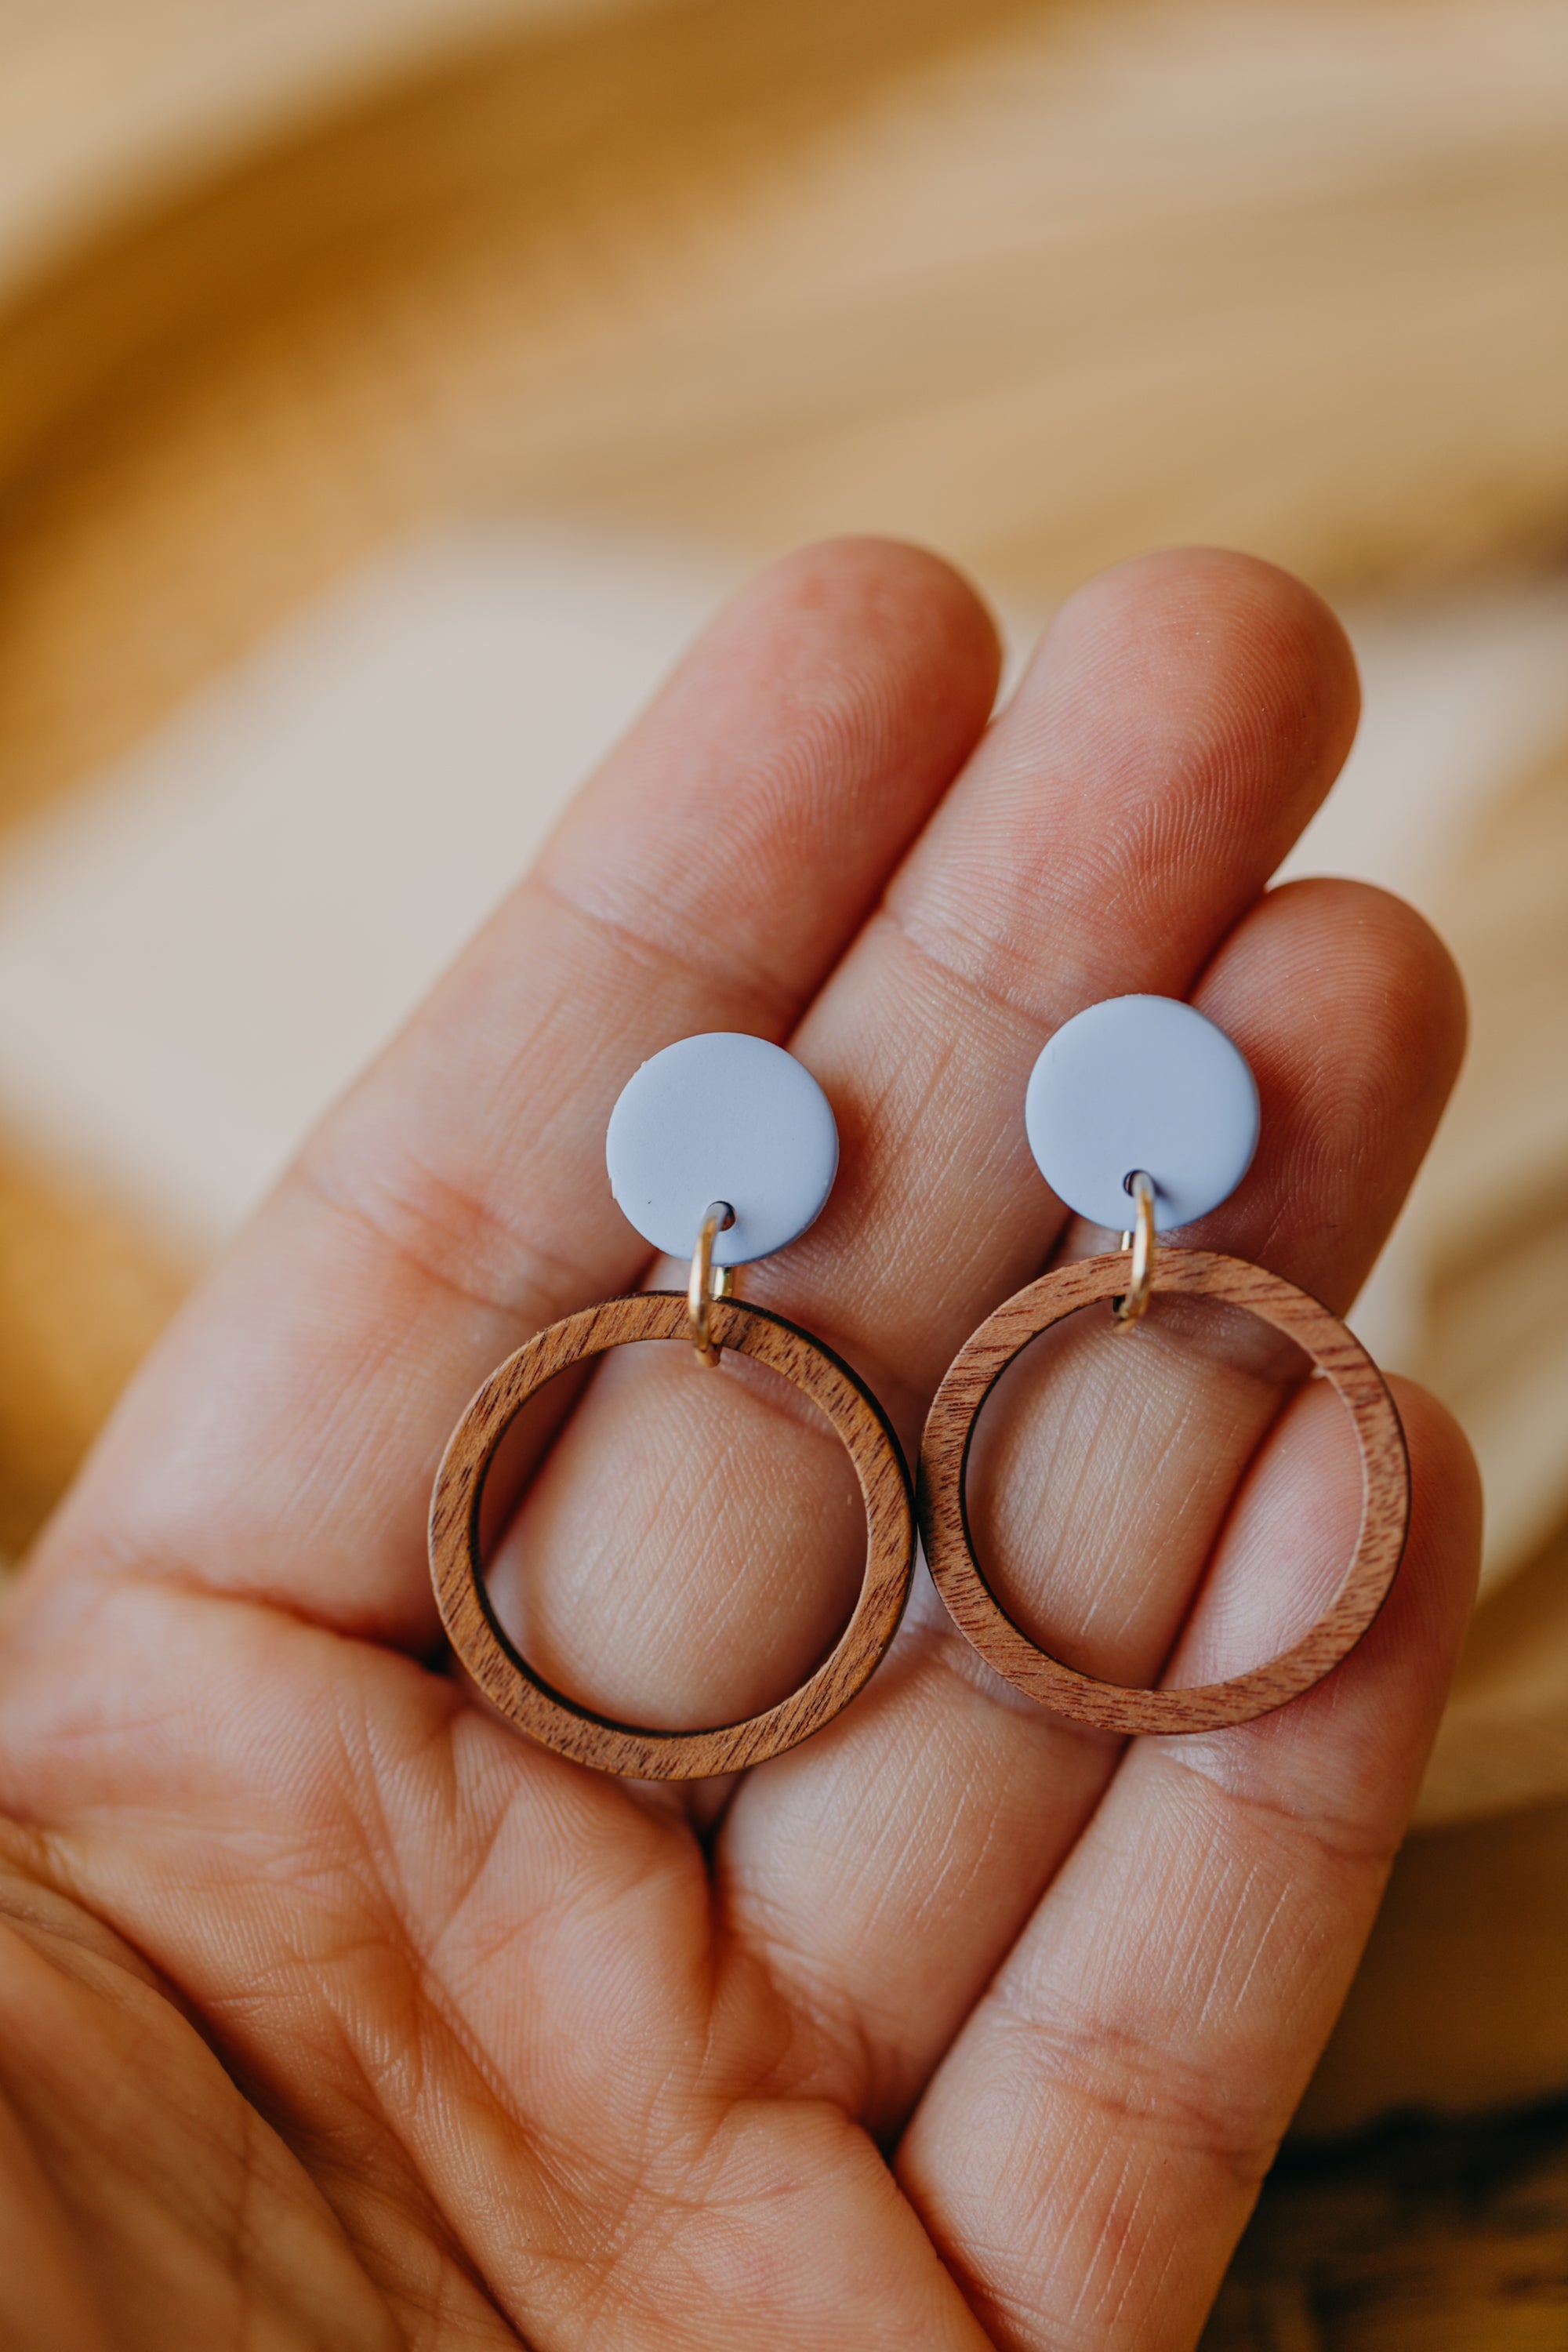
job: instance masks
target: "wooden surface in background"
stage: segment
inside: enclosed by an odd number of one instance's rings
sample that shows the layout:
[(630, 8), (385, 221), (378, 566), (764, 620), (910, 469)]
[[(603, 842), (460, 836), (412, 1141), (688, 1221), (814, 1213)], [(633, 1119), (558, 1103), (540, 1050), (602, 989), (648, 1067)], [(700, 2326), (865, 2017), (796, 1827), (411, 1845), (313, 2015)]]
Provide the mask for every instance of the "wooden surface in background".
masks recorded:
[(179, 1302), (186, 1275), (135, 1220), (79, 1181), (0, 1146), (0, 1564), (19, 1555), (60, 1496), (122, 1385)]
[(1564, 2091), (1568, 2079), (1568, 1799), (1433, 1829), (1409, 1838), (1401, 1852), (1361, 1970), (1296, 2122), (1299, 2136), (1319, 2139), (1361, 2128), (1383, 2113), (1427, 2107), (1455, 2113), (1536, 2100)]
[(1428, 1333), (1421, 1371), (1464, 1423), (1478, 1450), (1488, 1489), (1489, 1553), (1519, 1567), (1568, 1522), (1568, 742), (1534, 773), (1510, 781), (1468, 845), (1445, 898), (1443, 928), (1465, 976), (1472, 1013), (1470, 1052), (1423, 1184), (1420, 1221), (1430, 1272)]
[[(109, 756), (321, 583), (411, 527), (507, 502), (765, 552), (823, 530), (870, 528), (931, 539), (996, 586), (1043, 599), (1137, 546), (1195, 537), (1250, 545), (1342, 592), (1553, 554), (1568, 523), (1567, 311), (1559, 289), (1568, 224), (1568, 18), (1546, 0), (1296, 0), (1258, 11), (1189, 1), (667, 0), (629, 16), (570, 13), (328, 121), (299, 93), (294, 137), (245, 138), (180, 201), (165, 186), (44, 277), (0, 297), (0, 769), (12, 811)], [(61, 108), (59, 142), (91, 142), (92, 118)]]
[(1290, 2156), (1271, 2176), (1202, 2340), (1201, 2352), (1562, 2352), (1568, 2340), (1568, 2107), (1558, 2105), (1468, 2126), (1408, 2121), (1392, 2126), (1360, 2146)]

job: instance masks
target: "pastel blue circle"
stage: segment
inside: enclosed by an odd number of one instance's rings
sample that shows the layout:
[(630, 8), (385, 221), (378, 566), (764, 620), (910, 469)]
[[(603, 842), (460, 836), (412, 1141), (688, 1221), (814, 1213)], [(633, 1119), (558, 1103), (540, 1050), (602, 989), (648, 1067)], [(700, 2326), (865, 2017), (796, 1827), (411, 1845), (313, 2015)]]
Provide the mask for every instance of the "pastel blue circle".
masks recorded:
[(1030, 1149), (1047, 1183), (1070, 1209), (1101, 1227), (1126, 1230), (1133, 1219), (1125, 1178), (1141, 1169), (1155, 1185), (1155, 1227), (1162, 1232), (1191, 1223), (1218, 1206), (1239, 1184), (1254, 1156), (1260, 1128), (1257, 1085), (1244, 1055), (1222, 1030), (1185, 1003), (1152, 995), (1130, 995), (1100, 1002), (1071, 1018), (1055, 1034), (1036, 1062), (1026, 1094), (1025, 1120)]
[(741, 1033), (708, 1033), (674, 1043), (644, 1063), (624, 1088), (612, 1113), (606, 1137), (606, 1160), (614, 1198), (637, 1231), (662, 1254), (690, 1258), (708, 1207), (721, 1200), (731, 1205), (736, 1222), (716, 1236), (712, 1260), (721, 1266), (748, 1264), (781, 1249), (811, 1226), (830, 1195), (837, 1167), (838, 1138), (831, 1107), (816, 1080), (792, 1055), (768, 1041)]

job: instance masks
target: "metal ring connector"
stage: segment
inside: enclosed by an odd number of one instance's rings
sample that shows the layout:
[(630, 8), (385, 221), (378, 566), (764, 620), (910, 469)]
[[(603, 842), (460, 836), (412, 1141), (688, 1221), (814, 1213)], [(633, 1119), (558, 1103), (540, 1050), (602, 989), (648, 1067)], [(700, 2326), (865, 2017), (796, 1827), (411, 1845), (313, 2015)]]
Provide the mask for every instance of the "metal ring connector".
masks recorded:
[(1113, 1317), (1117, 1329), (1132, 1328), (1145, 1313), (1152, 1289), (1156, 1244), (1154, 1216), (1155, 1192), (1152, 1178), (1143, 1171), (1136, 1171), (1127, 1179), (1127, 1188), (1135, 1202), (1136, 1213), (1134, 1229), (1122, 1234), (1122, 1246), (1131, 1250), (1131, 1263), (1128, 1291), (1113, 1301)]
[(721, 1349), (710, 1338), (710, 1308), (711, 1301), (734, 1296), (733, 1269), (712, 1267), (712, 1248), (718, 1233), (731, 1228), (735, 1221), (733, 1210), (728, 1202), (710, 1202), (703, 1217), (692, 1261), (687, 1294), (689, 1336), (700, 1360), (711, 1369), (720, 1363)]

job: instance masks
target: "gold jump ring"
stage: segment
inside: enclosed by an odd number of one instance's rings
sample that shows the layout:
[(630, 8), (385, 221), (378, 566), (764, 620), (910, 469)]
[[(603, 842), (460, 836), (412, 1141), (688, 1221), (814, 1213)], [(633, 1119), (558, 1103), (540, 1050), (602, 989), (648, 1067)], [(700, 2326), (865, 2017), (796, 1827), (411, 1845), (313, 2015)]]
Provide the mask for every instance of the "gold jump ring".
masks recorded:
[(1154, 1285), (1154, 1266), (1156, 1249), (1154, 1213), (1155, 1194), (1152, 1181), (1145, 1171), (1137, 1171), (1129, 1178), (1127, 1188), (1132, 1195), (1136, 1212), (1134, 1230), (1122, 1234), (1122, 1248), (1131, 1250), (1131, 1259), (1130, 1282), (1126, 1293), (1113, 1302), (1113, 1315), (1118, 1329), (1131, 1328), (1145, 1314)]
[(710, 1309), (712, 1300), (733, 1297), (733, 1269), (712, 1267), (713, 1246), (718, 1233), (734, 1225), (734, 1213), (729, 1202), (711, 1202), (704, 1214), (691, 1264), (687, 1296), (690, 1339), (700, 1360), (710, 1368), (719, 1365), (721, 1350), (710, 1337)]

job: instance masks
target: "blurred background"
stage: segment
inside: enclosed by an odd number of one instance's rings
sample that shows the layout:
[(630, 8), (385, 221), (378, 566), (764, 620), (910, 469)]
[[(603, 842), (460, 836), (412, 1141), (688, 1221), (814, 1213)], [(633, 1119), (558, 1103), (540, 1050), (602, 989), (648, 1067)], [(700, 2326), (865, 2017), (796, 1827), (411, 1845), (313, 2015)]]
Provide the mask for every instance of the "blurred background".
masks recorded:
[(971, 570), (1002, 611), (1016, 654), (1086, 572), (1152, 543), (1221, 540), (1290, 565), (1337, 603), (1363, 658), (1367, 719), (1350, 771), (1289, 868), (1361, 873), (1411, 896), (1449, 937), (1473, 994), (1472, 1060), (1427, 1173), (1356, 1318), (1384, 1360), (1427, 1379), (1461, 1415), (1484, 1463), (1490, 1511), (1483, 1600), (1412, 1836), (1361, 1979), (1212, 2324), (1215, 2347), (1559, 2347), (1568, 2341), (1568, 12), (1558, 0), (0, 0), (0, 1553), (20, 1555), (141, 1350), (328, 1101), (508, 885), (564, 796), (717, 602), (759, 561), (814, 533), (859, 528), (924, 538)]

